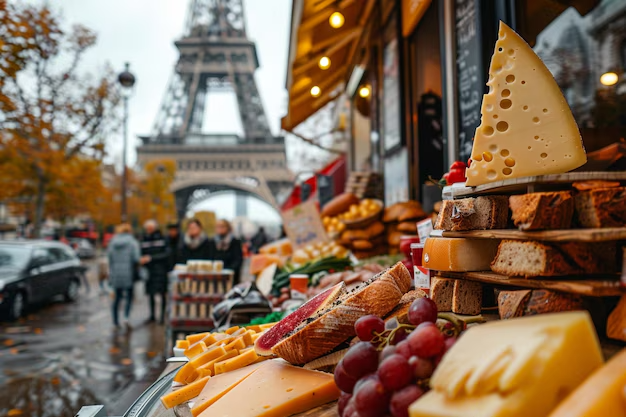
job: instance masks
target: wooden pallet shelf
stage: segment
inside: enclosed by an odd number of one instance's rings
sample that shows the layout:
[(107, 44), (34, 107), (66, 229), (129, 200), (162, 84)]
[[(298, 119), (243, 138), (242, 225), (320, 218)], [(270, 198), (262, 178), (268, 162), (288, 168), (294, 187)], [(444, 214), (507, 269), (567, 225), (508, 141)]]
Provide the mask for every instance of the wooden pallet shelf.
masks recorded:
[(534, 278), (510, 277), (501, 275), (491, 272), (452, 272), (436, 271), (438, 276), (457, 279), (465, 279), (493, 285), (503, 285), (534, 289), (538, 288), (589, 296), (597, 297), (610, 296), (620, 296), (626, 294), (626, 287), (620, 286), (619, 275), (605, 275), (592, 279), (587, 278), (577, 279), (572, 277), (554, 278)]
[(521, 231), (514, 229), (486, 230), (480, 230), (457, 232), (435, 230), (430, 235), (434, 237), (439, 236), (449, 238), (467, 238), (490, 239), (532, 240), (542, 241), (565, 242), (571, 241), (588, 242), (613, 241), (626, 240), (626, 227), (620, 228), (601, 228), (579, 229), (570, 229), (539, 231)]

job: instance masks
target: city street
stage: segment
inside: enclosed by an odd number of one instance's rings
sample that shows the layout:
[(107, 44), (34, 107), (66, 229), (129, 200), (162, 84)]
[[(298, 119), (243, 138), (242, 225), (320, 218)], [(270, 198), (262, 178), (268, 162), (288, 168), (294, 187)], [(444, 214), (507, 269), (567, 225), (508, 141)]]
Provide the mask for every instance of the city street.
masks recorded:
[(101, 294), (98, 286), (95, 261), (89, 261), (89, 292), (83, 284), (78, 302), (69, 304), (58, 301), (32, 309), (24, 319), (14, 323), (0, 323), (0, 416), (21, 416), (56, 417), (73, 416), (84, 404), (104, 404), (109, 415), (122, 415), (143, 390), (155, 380), (164, 366), (163, 354), (165, 335), (164, 327), (157, 324), (143, 324), (148, 316), (147, 299), (138, 283), (132, 314), (130, 330), (115, 330), (111, 323), (109, 294)]

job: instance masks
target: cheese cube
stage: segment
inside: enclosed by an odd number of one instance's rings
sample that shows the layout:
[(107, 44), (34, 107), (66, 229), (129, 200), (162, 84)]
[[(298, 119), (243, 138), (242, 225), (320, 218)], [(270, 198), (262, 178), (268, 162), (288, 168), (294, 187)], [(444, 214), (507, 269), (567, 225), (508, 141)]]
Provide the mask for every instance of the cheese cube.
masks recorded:
[(225, 331), (226, 334), (231, 335), (241, 328), (238, 326), (234, 326), (226, 330)]
[(626, 348), (616, 355), (603, 366), (591, 375), (579, 388), (574, 391), (551, 413), (549, 417), (626, 417)]
[(490, 265), (496, 256), (500, 240), (486, 239), (446, 238), (427, 238), (424, 246), (422, 266), (431, 270), (446, 271), (456, 271), (460, 272), (473, 271), (490, 271)]
[(186, 386), (179, 388), (172, 392), (161, 397), (161, 401), (166, 408), (172, 408), (189, 400), (198, 396), (206, 384), (210, 377), (206, 377), (201, 379)]
[(215, 364), (215, 373), (216, 375), (220, 374), (244, 367), (254, 362), (259, 358), (255, 350), (250, 350), (233, 358), (232, 358)]
[(239, 337), (234, 340), (228, 344), (223, 347), (226, 351), (235, 349), (238, 350), (243, 349), (247, 346), (244, 342), (242, 337)]
[(250, 346), (254, 344), (254, 342), (252, 338), (256, 333), (253, 331), (248, 330), (241, 336), (243, 340), (245, 346)]
[(266, 362), (203, 412), (200, 417), (242, 417), (246, 416), (267, 417), (283, 417), (310, 410), (316, 407), (335, 400), (339, 397), (340, 392), (336, 385), (332, 374), (307, 370), (289, 365), (283, 361), (272, 360)]
[(176, 348), (182, 349), (186, 349), (189, 348), (190, 345), (188, 341), (186, 340), (177, 340), (176, 343)]
[(589, 314), (584, 310), (511, 319), (506, 321), (493, 322), (470, 328), (444, 356), (430, 381), (432, 390), (412, 404), (408, 410), (411, 417), (545, 417), (571, 392), (603, 362), (598, 339)]
[(489, 71), (489, 93), (483, 96), (481, 115), (481, 124), (476, 130), (471, 157), (472, 163), (467, 172), (466, 186), (474, 186), (510, 178), (563, 173), (574, 169), (586, 163), (586, 155), (578, 128), (567, 102), (549, 70), (526, 42), (508, 26), (501, 22), (499, 33)]
[(226, 354), (226, 349), (222, 346), (217, 346), (206, 351), (195, 357), (189, 363), (196, 369), (204, 365), (214, 359), (216, 359)]
[(191, 359), (208, 349), (204, 342), (200, 341), (192, 345), (187, 349), (184, 352), (184, 354), (187, 358)]
[(239, 355), (238, 350), (230, 350), (223, 355), (219, 357), (208, 362), (197, 369), (197, 372), (201, 372), (207, 373), (204, 371), (208, 370), (211, 374), (211, 375), (215, 375), (215, 364), (235, 357)]
[(189, 362), (183, 366), (179, 369), (173, 380), (178, 383), (184, 384), (188, 381), (197, 379), (198, 373), (193, 365)]

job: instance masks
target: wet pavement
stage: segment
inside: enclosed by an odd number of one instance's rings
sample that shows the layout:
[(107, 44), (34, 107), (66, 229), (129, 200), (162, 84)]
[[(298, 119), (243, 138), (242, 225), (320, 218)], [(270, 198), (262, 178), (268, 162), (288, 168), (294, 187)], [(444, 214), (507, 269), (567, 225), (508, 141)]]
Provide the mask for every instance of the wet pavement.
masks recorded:
[(57, 417), (74, 416), (82, 405), (104, 404), (109, 415), (122, 415), (145, 388), (154, 382), (164, 367), (165, 327), (157, 324), (143, 324), (148, 316), (147, 298), (138, 283), (130, 323), (131, 329), (113, 329), (110, 311), (111, 299), (109, 294), (100, 292), (97, 282), (95, 262), (88, 262), (90, 292), (83, 285), (78, 302), (72, 303), (57, 301), (31, 309), (27, 317), (12, 323), (0, 322), (0, 417), (9, 416)]

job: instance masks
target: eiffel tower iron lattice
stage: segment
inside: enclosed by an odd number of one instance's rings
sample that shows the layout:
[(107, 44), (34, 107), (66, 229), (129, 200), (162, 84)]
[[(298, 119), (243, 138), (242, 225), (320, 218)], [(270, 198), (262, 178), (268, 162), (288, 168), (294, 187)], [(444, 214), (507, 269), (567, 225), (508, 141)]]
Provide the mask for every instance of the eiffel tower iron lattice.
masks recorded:
[[(272, 136), (254, 76), (259, 64), (255, 44), (247, 38), (242, 0), (191, 0), (185, 24), (184, 36), (174, 43), (179, 51), (179, 56), (150, 136), (141, 137), (143, 143), (138, 149), (139, 164), (156, 159), (176, 159), (177, 175), (171, 190), (176, 193), (178, 217), (184, 216), (189, 204), (197, 201), (197, 196), (230, 190), (260, 198), (277, 208), (279, 202), (291, 189), (293, 177), (286, 164), (284, 138)], [(236, 98), (244, 136), (233, 134), (203, 134), (206, 99), (209, 92), (221, 90), (233, 91)], [(196, 190), (204, 190), (200, 195)]]

